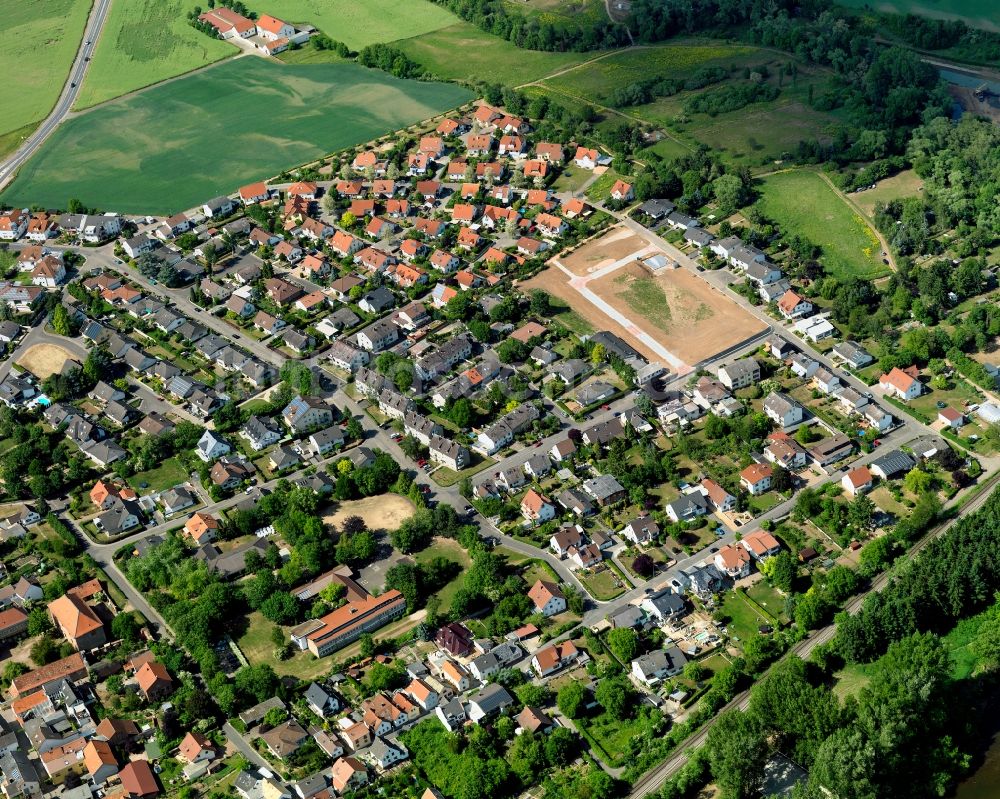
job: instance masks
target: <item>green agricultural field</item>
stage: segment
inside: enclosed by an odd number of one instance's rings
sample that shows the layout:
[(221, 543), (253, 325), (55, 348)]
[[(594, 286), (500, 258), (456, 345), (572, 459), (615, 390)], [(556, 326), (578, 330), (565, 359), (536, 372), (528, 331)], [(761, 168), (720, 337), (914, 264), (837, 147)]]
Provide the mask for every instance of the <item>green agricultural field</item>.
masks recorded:
[(997, 14), (996, 0), (839, 0), (842, 5), (854, 8), (867, 8), (880, 12), (904, 14), (909, 13), (937, 19), (960, 20), (971, 26), (993, 31), (1000, 31), (1000, 18)]
[(881, 263), (879, 243), (869, 225), (847, 205), (819, 175), (806, 169), (774, 174), (763, 179), (760, 184), (761, 197), (760, 206), (765, 215), (779, 222), (782, 228), (790, 233), (801, 235), (822, 248), (821, 263), (834, 276), (842, 278), (854, 275), (864, 278), (871, 278), (886, 272), (886, 267)]
[(88, 205), (126, 213), (170, 213), (189, 208), (212, 196), (233, 191), (240, 185), (270, 176), (333, 151), (352, 146), (435, 115), (473, 99), (469, 92), (455, 85), (401, 80), (351, 63), (291, 67), (259, 58), (241, 58), (109, 103), (78, 116), (61, 125), (3, 195), (5, 202), (63, 208), (72, 196)]
[(512, 86), (533, 82), (562, 69), (579, 64), (595, 56), (587, 53), (565, 53), (522, 50), (504, 40), (482, 31), (468, 23), (462, 22), (432, 33), (403, 40), (393, 43), (408, 56), (422, 65), (433, 75), (445, 80), (470, 81), (490, 80)]
[(772, 60), (774, 56), (753, 47), (714, 42), (695, 41), (693, 42), (625, 50), (588, 63), (544, 82), (546, 87), (571, 95), (583, 97), (589, 100), (601, 100), (607, 97), (614, 89), (655, 76), (684, 77), (705, 66), (734, 67), (738, 68)]
[[(91, 5), (90, 0), (1, 0), (0, 5), (0, 74), (4, 75), (0, 87), (0, 153), (11, 151), (53, 107), (63, 87), (74, 57), (79, 47)], [(17, 135), (1, 136), (16, 131)]]
[(454, 24), (458, 19), (445, 9), (426, 0), (362, 0), (269, 0), (257, 10), (290, 22), (311, 24), (332, 38), (343, 42), (353, 49), (359, 49), (370, 44), (425, 34)]
[(85, 108), (237, 54), (237, 49), (232, 45), (199, 32), (188, 24), (186, 13), (194, 7), (184, 0), (114, 0), (76, 104), (76, 108)]
[(604, 0), (507, 0), (506, 6), (510, 12), (521, 14), (530, 20), (567, 26), (591, 27), (607, 20), (607, 13)]

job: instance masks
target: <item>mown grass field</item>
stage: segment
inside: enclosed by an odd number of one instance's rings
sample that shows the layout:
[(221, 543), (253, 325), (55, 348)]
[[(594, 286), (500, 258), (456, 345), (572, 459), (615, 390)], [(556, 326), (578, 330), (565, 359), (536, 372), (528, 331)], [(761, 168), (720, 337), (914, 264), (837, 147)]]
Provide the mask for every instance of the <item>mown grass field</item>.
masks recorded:
[(308, 66), (286, 66), (256, 58), (242, 58), (107, 104), (69, 120), (56, 131), (3, 195), (6, 202), (63, 207), (70, 197), (78, 197), (87, 205), (122, 212), (172, 213), (338, 149), (358, 144), (450, 109), (473, 98), (459, 86), (402, 80), (349, 63)]
[(199, 32), (188, 24), (186, 14), (192, 7), (183, 0), (114, 0), (75, 107), (85, 108), (192, 70), (238, 53), (234, 46)]
[(786, 232), (801, 235), (823, 249), (819, 260), (830, 273), (841, 278), (853, 275), (868, 278), (884, 273), (887, 268), (881, 263), (879, 243), (870, 228), (817, 174), (805, 169), (774, 174), (763, 179), (760, 184), (761, 197), (760, 204), (765, 215), (777, 221)]
[(0, 153), (10, 152), (31, 130), (30, 126), (39, 122), (47, 115), (58, 98), (81, 40), (91, 6), (90, 0), (1, 0), (0, 8), (0, 72), (3, 76), (0, 87)]
[(408, 56), (419, 63), (435, 76), (446, 80), (473, 81), (487, 80), (514, 86), (538, 80), (557, 71), (583, 62), (594, 57), (593, 53), (565, 53), (522, 50), (504, 40), (482, 31), (468, 23), (461, 22), (431, 33), (402, 40), (394, 43)]
[(870, 217), (874, 214), (875, 205), (880, 202), (887, 203), (897, 199), (917, 196), (922, 191), (923, 181), (914, 170), (910, 169), (901, 172), (878, 183), (874, 189), (869, 189), (853, 195), (854, 202)]
[(910, 13), (937, 19), (956, 19), (964, 21), (968, 25), (994, 31), (1000, 30), (1000, 18), (997, 14), (996, 0), (840, 0), (842, 5), (854, 8), (869, 8), (881, 12), (905, 14)]
[(458, 19), (447, 10), (426, 0), (365, 0), (361, 2), (354, 0), (268, 0), (265, 7), (257, 9), (260, 13), (267, 13), (289, 22), (311, 24), (332, 38), (343, 42), (355, 50), (376, 42), (387, 42), (406, 37), (419, 36), (454, 24)]

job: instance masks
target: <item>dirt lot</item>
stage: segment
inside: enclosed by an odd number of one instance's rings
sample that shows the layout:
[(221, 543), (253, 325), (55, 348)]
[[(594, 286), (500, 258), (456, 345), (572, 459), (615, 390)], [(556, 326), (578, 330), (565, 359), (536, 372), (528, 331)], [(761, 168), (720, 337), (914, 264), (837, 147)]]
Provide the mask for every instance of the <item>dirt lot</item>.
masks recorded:
[(408, 499), (394, 494), (382, 495), (338, 503), (336, 511), (332, 514), (323, 517), (324, 522), (337, 527), (349, 516), (356, 515), (363, 518), (369, 530), (397, 530), (402, 522), (413, 514), (414, 506)]
[(560, 258), (560, 262), (575, 275), (585, 276), (632, 254), (638, 254), (653, 250), (650, 243), (626, 227), (617, 227), (607, 234), (583, 246), (572, 254)]
[(60, 372), (66, 360), (73, 358), (73, 354), (60, 346), (49, 344), (37, 344), (32, 346), (18, 359), (17, 363), (27, 369), (39, 379), (44, 379), (53, 374)]
[[(657, 250), (641, 237), (624, 228), (618, 228), (557, 262), (576, 277), (572, 278), (554, 264), (524, 284), (525, 289), (542, 289), (563, 300), (597, 330), (608, 330), (620, 337), (652, 361), (664, 361), (664, 348), (675, 358), (668, 365), (681, 371), (684, 364), (691, 367), (763, 331), (765, 325), (728, 298), (685, 269), (664, 269), (655, 275), (636, 262), (627, 263), (589, 280), (588, 275), (632, 254), (643, 257)], [(626, 318), (613, 318), (584, 294), (584, 288)]]
[(577, 315), (581, 317), (596, 330), (606, 330), (616, 335), (653, 362), (661, 359), (642, 341), (632, 334), (622, 325), (606, 316), (603, 312), (585, 299), (571, 287), (566, 276), (554, 267), (549, 267), (523, 284), (524, 290), (541, 289), (566, 302)]
[(635, 324), (654, 337), (685, 362), (692, 365), (709, 358), (763, 331), (765, 325), (686, 269), (664, 269), (654, 276), (638, 264), (630, 264), (591, 282), (590, 288), (616, 309), (628, 315)]

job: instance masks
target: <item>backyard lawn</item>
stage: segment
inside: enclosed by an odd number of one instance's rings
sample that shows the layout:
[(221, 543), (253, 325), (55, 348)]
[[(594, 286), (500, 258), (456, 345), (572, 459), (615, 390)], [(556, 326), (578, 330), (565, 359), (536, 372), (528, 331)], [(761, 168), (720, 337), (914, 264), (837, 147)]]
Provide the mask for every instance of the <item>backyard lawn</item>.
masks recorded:
[(875, 488), (869, 495), (873, 502), (881, 509), (897, 517), (906, 516), (911, 510), (901, 503), (894, 497), (886, 486), (883, 484)]
[(721, 609), (723, 614), (729, 618), (728, 627), (730, 636), (738, 641), (743, 642), (759, 634), (759, 627), (763, 625), (769, 625), (773, 622), (755, 609), (741, 596), (735, 591), (727, 591)]
[(188, 479), (188, 471), (178, 458), (172, 456), (153, 469), (135, 474), (128, 479), (128, 483), (139, 493), (151, 493), (166, 490), (184, 482)]
[(747, 595), (769, 613), (785, 623), (789, 621), (785, 612), (785, 598), (779, 591), (768, 584), (766, 580), (761, 580), (747, 589)]
[[(252, 665), (267, 663), (280, 675), (288, 675), (304, 680), (313, 679), (329, 673), (330, 658), (316, 658), (309, 652), (295, 648), (295, 654), (287, 660), (280, 660), (275, 657), (276, 647), (272, 640), (273, 622), (266, 620), (260, 612), (253, 612), (247, 618), (248, 627), (246, 631), (237, 641), (237, 645)], [(289, 628), (282, 628), (287, 642)]]
[(635, 717), (631, 719), (619, 720), (607, 713), (602, 713), (591, 717), (580, 720), (578, 723), (585, 728), (604, 751), (614, 760), (620, 758), (624, 753), (630, 741), (634, 738), (642, 735), (649, 721), (640, 717)]
[(881, 260), (879, 242), (866, 222), (843, 201), (818, 174), (808, 170), (795, 170), (771, 175), (763, 179), (759, 186), (761, 193), (760, 207), (766, 216), (775, 220), (786, 233), (801, 235), (822, 249), (820, 261), (829, 272), (839, 278), (854, 276), (870, 279), (887, 271)]
[(626, 590), (620, 577), (609, 567), (605, 567), (600, 571), (578, 572), (577, 575), (581, 582), (597, 601), (608, 601), (622, 594)]
[(421, 121), (473, 99), (471, 93), (455, 85), (402, 80), (350, 63), (299, 66), (283, 65), (260, 58), (241, 58), (106, 104), (68, 120), (57, 129), (2, 196), (7, 204), (62, 207), (71, 196), (88, 205), (121, 212), (172, 213), (191, 207), (208, 197), (231, 192), (246, 182), (270, 177), (291, 167)]
[(592, 201), (603, 201), (609, 199), (612, 187), (622, 177), (610, 167), (605, 172), (596, 179), (588, 188), (585, 193), (588, 199)]
[(85, 108), (237, 54), (238, 50), (232, 45), (198, 31), (187, 22), (186, 13), (193, 7), (183, 0), (114, 0), (79, 94), (75, 108)]
[(578, 167), (570, 163), (562, 172), (551, 185), (552, 190), (559, 193), (564, 192), (577, 193), (582, 187), (593, 175), (592, 171)]
[(0, 3), (3, 23), (0, 35), (0, 72), (5, 78), (0, 84), (0, 108), (3, 112), (0, 122), (0, 134), (18, 133), (0, 140), (0, 154), (15, 149), (22, 135), (27, 135), (33, 125), (41, 121), (53, 107), (62, 89), (74, 57), (79, 47), (91, 5), (90, 0), (25, 0), (21, 3), (11, 0)]

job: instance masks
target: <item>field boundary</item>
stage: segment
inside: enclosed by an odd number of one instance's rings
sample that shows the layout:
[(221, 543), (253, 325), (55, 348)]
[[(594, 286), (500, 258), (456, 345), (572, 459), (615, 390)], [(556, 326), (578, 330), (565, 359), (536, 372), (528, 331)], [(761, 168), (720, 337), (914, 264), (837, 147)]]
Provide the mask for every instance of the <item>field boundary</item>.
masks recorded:
[[(115, 97), (100, 101), (92, 105), (80, 107), (74, 106), (66, 116), (66, 120), (72, 119), (102, 108), (102, 107), (115, 102), (128, 99), (151, 89), (180, 80), (221, 65), (230, 61), (251, 55), (243, 51), (237, 51), (230, 55), (224, 56), (217, 60), (186, 71), (177, 75), (147, 84), (136, 88)], [(287, 66), (277, 59), (271, 59), (277, 63)]]

